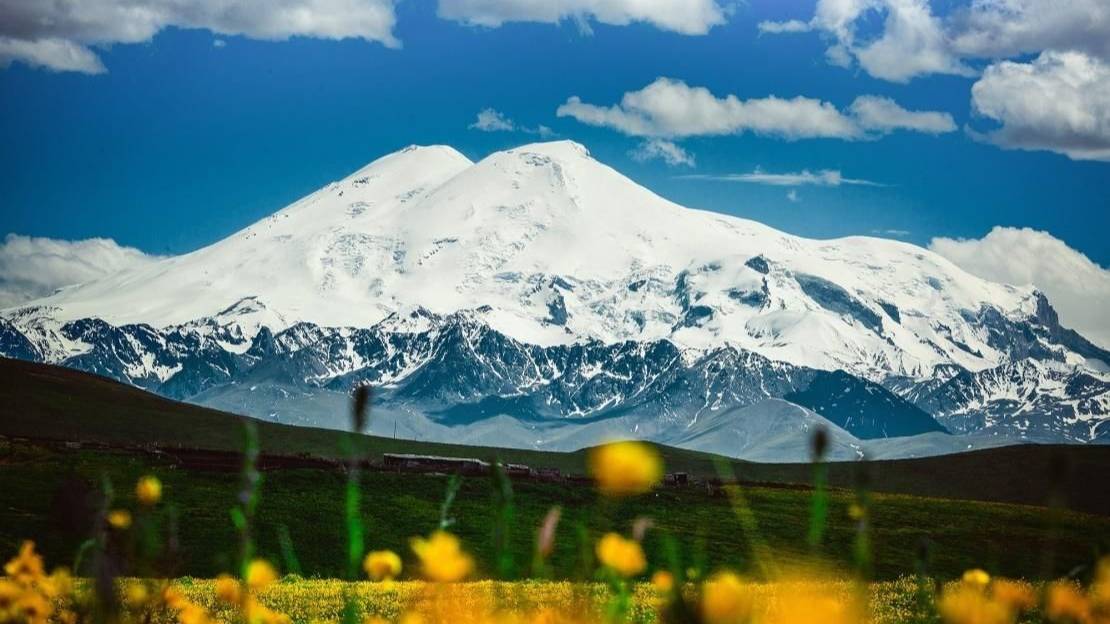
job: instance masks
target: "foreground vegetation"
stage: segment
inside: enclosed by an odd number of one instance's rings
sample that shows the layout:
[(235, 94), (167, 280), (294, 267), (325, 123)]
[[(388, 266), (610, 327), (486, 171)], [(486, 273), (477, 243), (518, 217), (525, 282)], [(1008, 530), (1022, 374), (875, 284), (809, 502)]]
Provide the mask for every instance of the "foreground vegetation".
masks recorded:
[(895, 622), (1104, 624), (1110, 622), (1110, 518), (1050, 508), (875, 493), (862, 471), (849, 489), (831, 489), (824, 431), (813, 435), (810, 487), (757, 486), (736, 481), (733, 462), (711, 459), (722, 482), (663, 486), (666, 457), (655, 445), (622, 441), (591, 449), (582, 458), (589, 480), (510, 480), (499, 461), (484, 475), (470, 477), (392, 473), (373, 469), (361, 435), (369, 417), (369, 390), (359, 387), (354, 394), (350, 435), (335, 435), (340, 461), (262, 472), (259, 427), (244, 420), (240, 469), (186, 470), (158, 449), (61, 447), (41, 441), (7, 440), (0, 448), (0, 546), (17, 551), (0, 576), (0, 624), (84, 623), (155, 624), (338, 622), (345, 624), (703, 622), (707, 624), (759, 624)]
[[(145, 455), (107, 451), (55, 450), (24, 443), (5, 450), (0, 443), (0, 552), (13, 552), (24, 539), (34, 539), (49, 562), (66, 563), (93, 530), (104, 480), (117, 484), (131, 484), (144, 474), (155, 474), (166, 485), (165, 523), (174, 517), (176, 553), (167, 574), (209, 577), (232, 568), (236, 533), (227, 513), (242, 484), (237, 472), (184, 470)], [(665, 487), (615, 503), (599, 495), (586, 482), (511, 481), (514, 526), (507, 538), (519, 566), (529, 565), (535, 528), (553, 506), (561, 506), (563, 534), (550, 557), (552, 573), (562, 578), (577, 578), (577, 526), (593, 534), (629, 527), (637, 517), (651, 517), (656, 527), (643, 542), (650, 559), (658, 562), (665, 553), (664, 534), (671, 536), (689, 562), (756, 575), (749, 538), (757, 536), (778, 559), (789, 563), (809, 558), (814, 552), (805, 541), (813, 496), (812, 489), (739, 485), (752, 520), (747, 528), (733, 510), (727, 489), (714, 497), (704, 486)], [(1050, 578), (1091, 562), (1100, 553), (1110, 552), (1110, 518), (1038, 507), (871, 493), (869, 518), (873, 576), (890, 580), (923, 566), (929, 574), (952, 579), (971, 567), (1028, 578)], [(346, 476), (341, 470), (281, 469), (265, 472), (253, 532), (258, 553), (280, 562), (283, 536), (289, 538), (304, 576), (336, 577), (344, 574)], [(377, 546), (405, 554), (409, 537), (436, 529), (450, 477), (363, 470), (361, 518), (368, 536)], [(459, 479), (451, 510), (452, 530), (472, 548), (480, 574), (496, 572), (491, 532), (497, 512), (494, 484), (489, 476)], [(854, 490), (831, 490), (820, 556), (840, 566), (850, 565), (858, 522), (849, 513), (857, 495)], [(134, 501), (122, 496), (116, 504), (135, 513)]]

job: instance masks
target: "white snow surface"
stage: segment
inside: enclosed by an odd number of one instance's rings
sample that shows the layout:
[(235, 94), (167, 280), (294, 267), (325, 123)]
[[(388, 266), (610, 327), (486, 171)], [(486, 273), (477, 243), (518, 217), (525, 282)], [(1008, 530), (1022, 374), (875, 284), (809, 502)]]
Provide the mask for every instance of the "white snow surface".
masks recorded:
[[(968, 274), (941, 256), (907, 243), (871, 237), (813, 240), (787, 234), (750, 220), (683, 207), (658, 196), (596, 160), (577, 142), (562, 141), (527, 145), (493, 154), (475, 164), (448, 146), (410, 147), (379, 159), (233, 235), (197, 251), (65, 289), (23, 307), (47, 306), (57, 321), (97, 316), (113, 324), (144, 322), (160, 328), (221, 315), (219, 324), (236, 323), (247, 338), (266, 325), (276, 332), (303, 320), (325, 326), (368, 327), (392, 314), (422, 307), (441, 314), (474, 309), (494, 328), (522, 342), (545, 345), (594, 339), (605, 342), (668, 339), (695, 352), (729, 344), (782, 361), (828, 370), (844, 369), (875, 380), (891, 373), (925, 378), (937, 364), (955, 363), (974, 371), (1000, 364), (1005, 356), (987, 345), (985, 334), (960, 315), (991, 304), (1013, 318), (1027, 318), (1036, 309), (1034, 289), (993, 283)], [(803, 273), (836, 284), (882, 320), (878, 329), (851, 315), (828, 309), (804, 292), (795, 277)], [(713, 314), (694, 323), (682, 323), (689, 306), (707, 306)], [(761, 254), (771, 270), (765, 275), (745, 264)], [(743, 298), (766, 289), (762, 303)], [(675, 288), (685, 271), (686, 294)], [(553, 315), (561, 299), (565, 321)], [(895, 305), (898, 321), (886, 310)]]

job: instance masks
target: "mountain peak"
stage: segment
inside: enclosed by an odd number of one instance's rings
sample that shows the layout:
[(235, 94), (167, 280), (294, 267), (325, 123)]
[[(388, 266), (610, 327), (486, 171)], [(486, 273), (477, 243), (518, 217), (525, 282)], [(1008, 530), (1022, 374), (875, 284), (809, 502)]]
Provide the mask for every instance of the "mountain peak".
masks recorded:
[(590, 152), (583, 144), (570, 140), (551, 141), (531, 143), (507, 150), (505, 151), (512, 154), (537, 153), (560, 159), (592, 159)]
[(348, 181), (383, 171), (402, 172), (418, 168), (423, 169), (430, 168), (438, 170), (462, 169), (471, 166), (473, 162), (452, 146), (439, 144), (431, 145), (419, 145), (413, 144), (406, 147), (378, 158), (367, 164), (345, 178)]

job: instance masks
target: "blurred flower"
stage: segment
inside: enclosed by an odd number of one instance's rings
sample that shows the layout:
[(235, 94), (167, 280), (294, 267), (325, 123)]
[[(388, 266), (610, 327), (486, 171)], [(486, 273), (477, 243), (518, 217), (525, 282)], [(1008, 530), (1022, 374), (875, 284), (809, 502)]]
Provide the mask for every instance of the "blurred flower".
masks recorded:
[(651, 582), (658, 592), (669, 593), (674, 589), (674, 578), (672, 574), (665, 570), (657, 570), (652, 576)]
[(239, 582), (228, 574), (222, 574), (217, 577), (215, 585), (215, 594), (218, 599), (229, 604), (236, 604), (240, 602), (241, 596)]
[(867, 620), (861, 616), (854, 602), (849, 600), (838, 599), (828, 595), (816, 592), (811, 589), (805, 589), (796, 594), (787, 594), (776, 601), (764, 621), (768, 624), (856, 624)]
[(993, 599), (982, 590), (982, 585), (965, 582), (945, 589), (938, 603), (938, 609), (943, 619), (950, 624), (1011, 624), (1015, 617), (1014, 610), (1003, 603)]
[(616, 533), (608, 533), (601, 538), (596, 547), (596, 553), (599, 560), (603, 565), (610, 568), (623, 577), (628, 578), (639, 574), (646, 568), (646, 559), (640, 544), (633, 540), (627, 539)]
[(135, 494), (140, 503), (147, 506), (152, 506), (156, 504), (161, 500), (162, 492), (162, 485), (160, 481), (156, 476), (148, 475), (143, 477), (136, 483)]
[(147, 603), (149, 596), (146, 586), (141, 583), (131, 583), (127, 585), (125, 593), (125, 602), (129, 605), (135, 608), (140, 608)]
[(851, 519), (856, 520), (860, 520), (864, 518), (866, 514), (865, 508), (861, 505), (857, 503), (852, 503), (848, 508), (848, 514)]
[(644, 493), (650, 490), (661, 480), (663, 471), (662, 461), (654, 448), (644, 443), (632, 441), (626, 441), (607, 444), (593, 449), (588, 460), (590, 473), (595, 478), (602, 493), (608, 496), (624, 496)]
[(1110, 611), (1110, 556), (1102, 558), (1099, 563), (1094, 580), (1089, 591), (1091, 601), (1105, 611)]
[(441, 530), (432, 534), (430, 538), (413, 538), (410, 543), (412, 549), (420, 560), (423, 574), (427, 579), (438, 582), (455, 582), (464, 579), (471, 571), (473, 567), (473, 560), (462, 549), (458, 538), (451, 534)]
[(43, 578), (44, 574), (43, 559), (35, 552), (34, 541), (24, 541), (17, 556), (8, 562), (4, 568), (5, 574), (13, 580), (23, 585), (28, 585)]
[(178, 620), (181, 624), (212, 624), (212, 620), (208, 616), (207, 612), (201, 607), (189, 601), (180, 590), (174, 587), (168, 586), (163, 590), (162, 599), (166, 606), (177, 612)]
[(126, 530), (132, 525), (132, 518), (131, 514), (128, 510), (120, 509), (116, 509), (108, 512), (106, 519), (109, 525), (113, 528), (119, 530)]
[(43, 596), (39, 593), (35, 592), (24, 592), (16, 601), (14, 608), (15, 612), (22, 616), (22, 621), (28, 624), (46, 624), (50, 615), (53, 610), (51, 603)]
[(1090, 604), (1077, 585), (1069, 582), (1061, 581), (1052, 584), (1048, 589), (1045, 608), (1045, 613), (1049, 620), (1056, 622), (1067, 622), (1084, 623), (1090, 620)]
[(730, 572), (722, 572), (715, 575), (704, 583), (702, 595), (702, 614), (706, 622), (710, 624), (737, 624), (748, 619), (752, 611), (753, 596), (749, 589), (743, 584), (739, 577)]
[(402, 569), (402, 563), (400, 557), (392, 551), (388, 550), (383, 550), (379, 551), (372, 551), (365, 558), (363, 564), (364, 569), (369, 577), (374, 581), (390, 580), (398, 576)]
[(989, 584), (991, 579), (988, 573), (981, 569), (971, 569), (964, 572), (962, 579), (964, 583), (981, 588), (985, 587)]
[(248, 624), (288, 624), (292, 621), (287, 615), (270, 609), (253, 598), (249, 598), (244, 609), (244, 618)]
[(277, 580), (278, 575), (274, 567), (267, 561), (263, 559), (254, 559), (248, 565), (246, 573), (246, 584), (251, 591), (257, 591), (267, 586)]
[(995, 579), (991, 584), (990, 589), (992, 598), (1015, 611), (1026, 611), (1035, 607), (1037, 602), (1037, 596), (1032, 586), (1027, 583), (1006, 579)]

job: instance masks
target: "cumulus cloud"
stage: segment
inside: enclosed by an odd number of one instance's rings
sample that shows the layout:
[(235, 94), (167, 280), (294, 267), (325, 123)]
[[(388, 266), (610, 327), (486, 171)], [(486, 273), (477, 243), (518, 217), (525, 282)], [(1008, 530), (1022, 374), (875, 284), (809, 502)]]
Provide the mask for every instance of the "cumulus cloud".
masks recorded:
[(781, 98), (774, 96), (744, 100), (730, 94), (719, 98), (704, 87), (692, 87), (681, 81), (661, 77), (642, 89), (625, 93), (619, 103), (609, 106), (601, 106), (583, 102), (579, 97), (571, 97), (556, 110), (558, 117), (570, 117), (589, 125), (612, 128), (627, 135), (673, 139), (685, 137), (737, 134), (747, 132), (791, 140), (809, 138), (864, 139), (899, 129), (934, 132), (951, 131), (941, 127), (944, 119), (951, 123), (951, 118), (942, 113), (907, 111), (888, 99), (875, 105), (879, 99), (869, 96), (859, 99), (844, 113), (831, 103), (807, 97)]
[(890, 132), (896, 130), (908, 130), (936, 134), (956, 131), (956, 125), (951, 115), (945, 112), (925, 111), (908, 111), (889, 98), (874, 96), (862, 96), (855, 99), (849, 109), (863, 128), (881, 132)]
[(725, 23), (727, 11), (715, 0), (686, 0), (679, 2), (666, 0), (439, 0), (438, 13), (439, 17), (478, 26), (498, 27), (508, 22), (529, 22), (556, 23), (566, 20), (574, 21), (587, 30), (590, 19), (608, 25), (625, 25), (635, 22), (648, 23), (660, 29), (688, 35), (705, 35), (712, 27)]
[(863, 179), (844, 178), (838, 170), (824, 170), (812, 171), (805, 169), (799, 172), (783, 173), (768, 173), (757, 167), (754, 171), (746, 173), (716, 174), (700, 174), (680, 176), (689, 179), (702, 179), (750, 183), (777, 186), (800, 186), (804, 185), (827, 186), (855, 185), (860, 186), (885, 186), (878, 183)]
[(515, 124), (503, 114), (496, 110), (491, 108), (486, 108), (479, 112), (475, 122), (468, 126), (469, 128), (487, 132), (506, 131), (511, 131), (515, 129)]
[(217, 0), (84, 0), (78, 2), (58, 2), (46, 0), (5, 0), (0, 5), (0, 68), (16, 61), (57, 71), (103, 73), (105, 68), (93, 48), (118, 43), (138, 43), (148, 41), (163, 28), (172, 27), (206, 29), (221, 35), (240, 35), (256, 39), (283, 40), (295, 36), (335, 39), (358, 38), (397, 48), (399, 43), (392, 33), (395, 20), (394, 0), (244, 0), (240, 2)]
[(1005, 61), (990, 65), (972, 88), (972, 105), (975, 112), (1000, 124), (999, 128), (986, 134), (986, 139), (1002, 147), (1032, 150), (1049, 150), (1064, 154), (1072, 158), (1110, 161), (1110, 64), (1079, 52), (1045, 52), (1029, 63)]
[(534, 128), (523, 126), (515, 122), (504, 114), (492, 108), (485, 108), (477, 114), (475, 122), (469, 125), (468, 128), (486, 132), (519, 132), (536, 135), (542, 138), (551, 138), (557, 134), (547, 126), (539, 125)]
[(769, 21), (762, 21), (757, 26), (759, 31), (763, 33), (775, 34), (807, 32), (813, 29), (810, 23), (794, 19), (781, 22)]
[(1030, 229), (997, 226), (981, 239), (934, 238), (928, 247), (969, 272), (989, 280), (1020, 285), (1032, 284), (1045, 293), (1059, 314), (1062, 325), (1076, 330), (1093, 342), (1110, 349), (1110, 271), (1093, 262), (1083, 254), (1046, 232)]
[(133, 248), (121, 246), (112, 240), (100, 238), (72, 241), (8, 234), (0, 245), (0, 308), (10, 307), (51, 294), (59, 288), (88, 281), (116, 272), (154, 262), (157, 258)]
[(659, 159), (671, 166), (677, 166), (682, 165), (692, 167), (696, 165), (694, 156), (681, 147), (672, 142), (657, 138), (652, 138), (643, 142), (628, 153), (632, 158), (640, 163), (655, 159)]
[[(809, 21), (766, 22), (760, 25), (761, 32), (773, 34), (818, 30), (830, 38), (831, 44), (827, 51), (828, 60), (836, 65), (849, 66), (855, 63), (874, 77), (903, 83), (919, 75), (936, 74), (972, 75), (976, 73), (967, 61), (973, 59), (998, 59), (1047, 50), (1072, 50), (1110, 61), (1110, 8), (1104, 0), (971, 0), (968, 4), (958, 5), (943, 16), (934, 15), (927, 0), (818, 0), (814, 14)], [(882, 20), (877, 33), (871, 31), (874, 20)]]
[(952, 48), (961, 55), (980, 58), (1003, 58), (1050, 49), (1078, 51), (1110, 61), (1110, 6), (1103, 0), (1070, 0), (1063, 2), (1052, 0), (973, 0), (968, 7), (954, 12), (947, 20)]
[(796, 203), (800, 201), (800, 198), (798, 194), (796, 189), (791, 189), (786, 193), (786, 197), (791, 203)]

